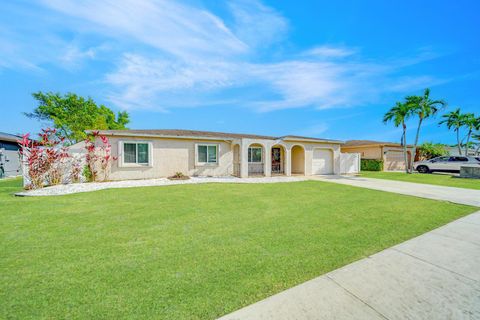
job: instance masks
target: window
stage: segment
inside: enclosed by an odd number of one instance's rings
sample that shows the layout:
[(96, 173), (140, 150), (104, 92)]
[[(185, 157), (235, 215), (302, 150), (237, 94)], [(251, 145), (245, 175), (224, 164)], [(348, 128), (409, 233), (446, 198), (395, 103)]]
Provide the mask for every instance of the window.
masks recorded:
[(123, 145), (123, 156), (124, 154), (123, 162), (126, 164), (132, 164), (149, 165), (149, 144), (147, 143), (125, 142)]
[(251, 147), (249, 148), (248, 149), (248, 162), (251, 163), (261, 163), (262, 161), (262, 147)]
[(468, 162), (468, 158), (464, 157), (460, 157), (456, 156), (457, 157), (451, 157), (449, 161), (456, 162)]
[(197, 145), (197, 163), (201, 163), (203, 164), (207, 163), (209, 164), (213, 164), (217, 163), (217, 149), (218, 151), (217, 145)]

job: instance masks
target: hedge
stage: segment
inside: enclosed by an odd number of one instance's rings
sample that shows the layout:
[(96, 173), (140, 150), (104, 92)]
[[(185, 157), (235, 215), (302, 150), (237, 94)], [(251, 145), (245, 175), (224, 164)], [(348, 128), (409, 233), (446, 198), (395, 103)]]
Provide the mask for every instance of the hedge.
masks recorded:
[(361, 171), (383, 171), (383, 160), (369, 159), (361, 159)]

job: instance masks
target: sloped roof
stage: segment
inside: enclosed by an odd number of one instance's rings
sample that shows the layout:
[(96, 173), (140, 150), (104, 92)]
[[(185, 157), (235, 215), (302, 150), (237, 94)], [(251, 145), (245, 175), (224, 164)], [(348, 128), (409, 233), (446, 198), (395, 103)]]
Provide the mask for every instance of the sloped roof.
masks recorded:
[[(400, 148), (401, 144), (400, 143), (388, 142), (379, 141), (371, 140), (349, 140), (345, 142), (344, 147), (352, 147), (371, 146), (399, 146)], [(406, 145), (409, 147), (412, 145)]]
[(22, 139), (22, 137), (20, 136), (7, 133), (3, 132), (0, 132), (0, 141), (6, 141), (13, 142), (17, 142), (17, 141)]
[[(177, 129), (158, 129), (150, 130), (143, 129), (139, 130), (100, 130), (100, 133), (107, 135), (126, 136), (134, 136), (132, 135), (142, 136), (175, 137), (183, 138), (190, 137), (206, 138), (233, 139), (250, 138), (248, 139), (285, 140), (289, 139), (293, 140), (297, 139), (302, 140), (312, 140), (322, 142), (330, 142), (343, 143), (342, 141), (336, 140), (316, 138), (290, 135), (278, 137), (271, 136), (250, 134), (234, 133), (204, 131)], [(86, 132), (91, 132), (94, 130), (89, 130)]]

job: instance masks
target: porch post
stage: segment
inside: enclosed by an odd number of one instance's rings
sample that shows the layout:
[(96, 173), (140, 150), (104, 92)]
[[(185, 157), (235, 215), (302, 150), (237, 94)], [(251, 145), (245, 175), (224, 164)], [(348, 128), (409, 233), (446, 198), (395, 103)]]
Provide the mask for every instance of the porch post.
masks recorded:
[(240, 177), (243, 178), (247, 178), (248, 176), (248, 148), (249, 144), (244, 140), (242, 139), (241, 145), (240, 148)]
[(271, 144), (265, 144), (265, 153), (264, 162), (265, 160), (264, 167), (264, 176), (267, 177), (271, 177), (271, 165), (272, 161), (271, 156)]
[(285, 148), (285, 160), (284, 167), (285, 165), (284, 171), (286, 176), (291, 176), (291, 149)]

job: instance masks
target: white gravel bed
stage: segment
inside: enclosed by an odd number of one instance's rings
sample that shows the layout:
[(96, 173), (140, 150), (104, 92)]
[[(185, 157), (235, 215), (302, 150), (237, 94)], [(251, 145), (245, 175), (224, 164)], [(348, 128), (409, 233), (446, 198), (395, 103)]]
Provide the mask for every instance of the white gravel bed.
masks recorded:
[(187, 180), (170, 180), (166, 178), (142, 180), (132, 180), (105, 182), (80, 183), (63, 185), (59, 185), (47, 187), (40, 189), (24, 191), (15, 194), (18, 196), (47, 196), (71, 194), (77, 193), (94, 191), (106, 189), (154, 186), (163, 186), (185, 184), (216, 183), (274, 183), (295, 182), (309, 180), (307, 177), (264, 177), (248, 178), (226, 177), (193, 177)]

